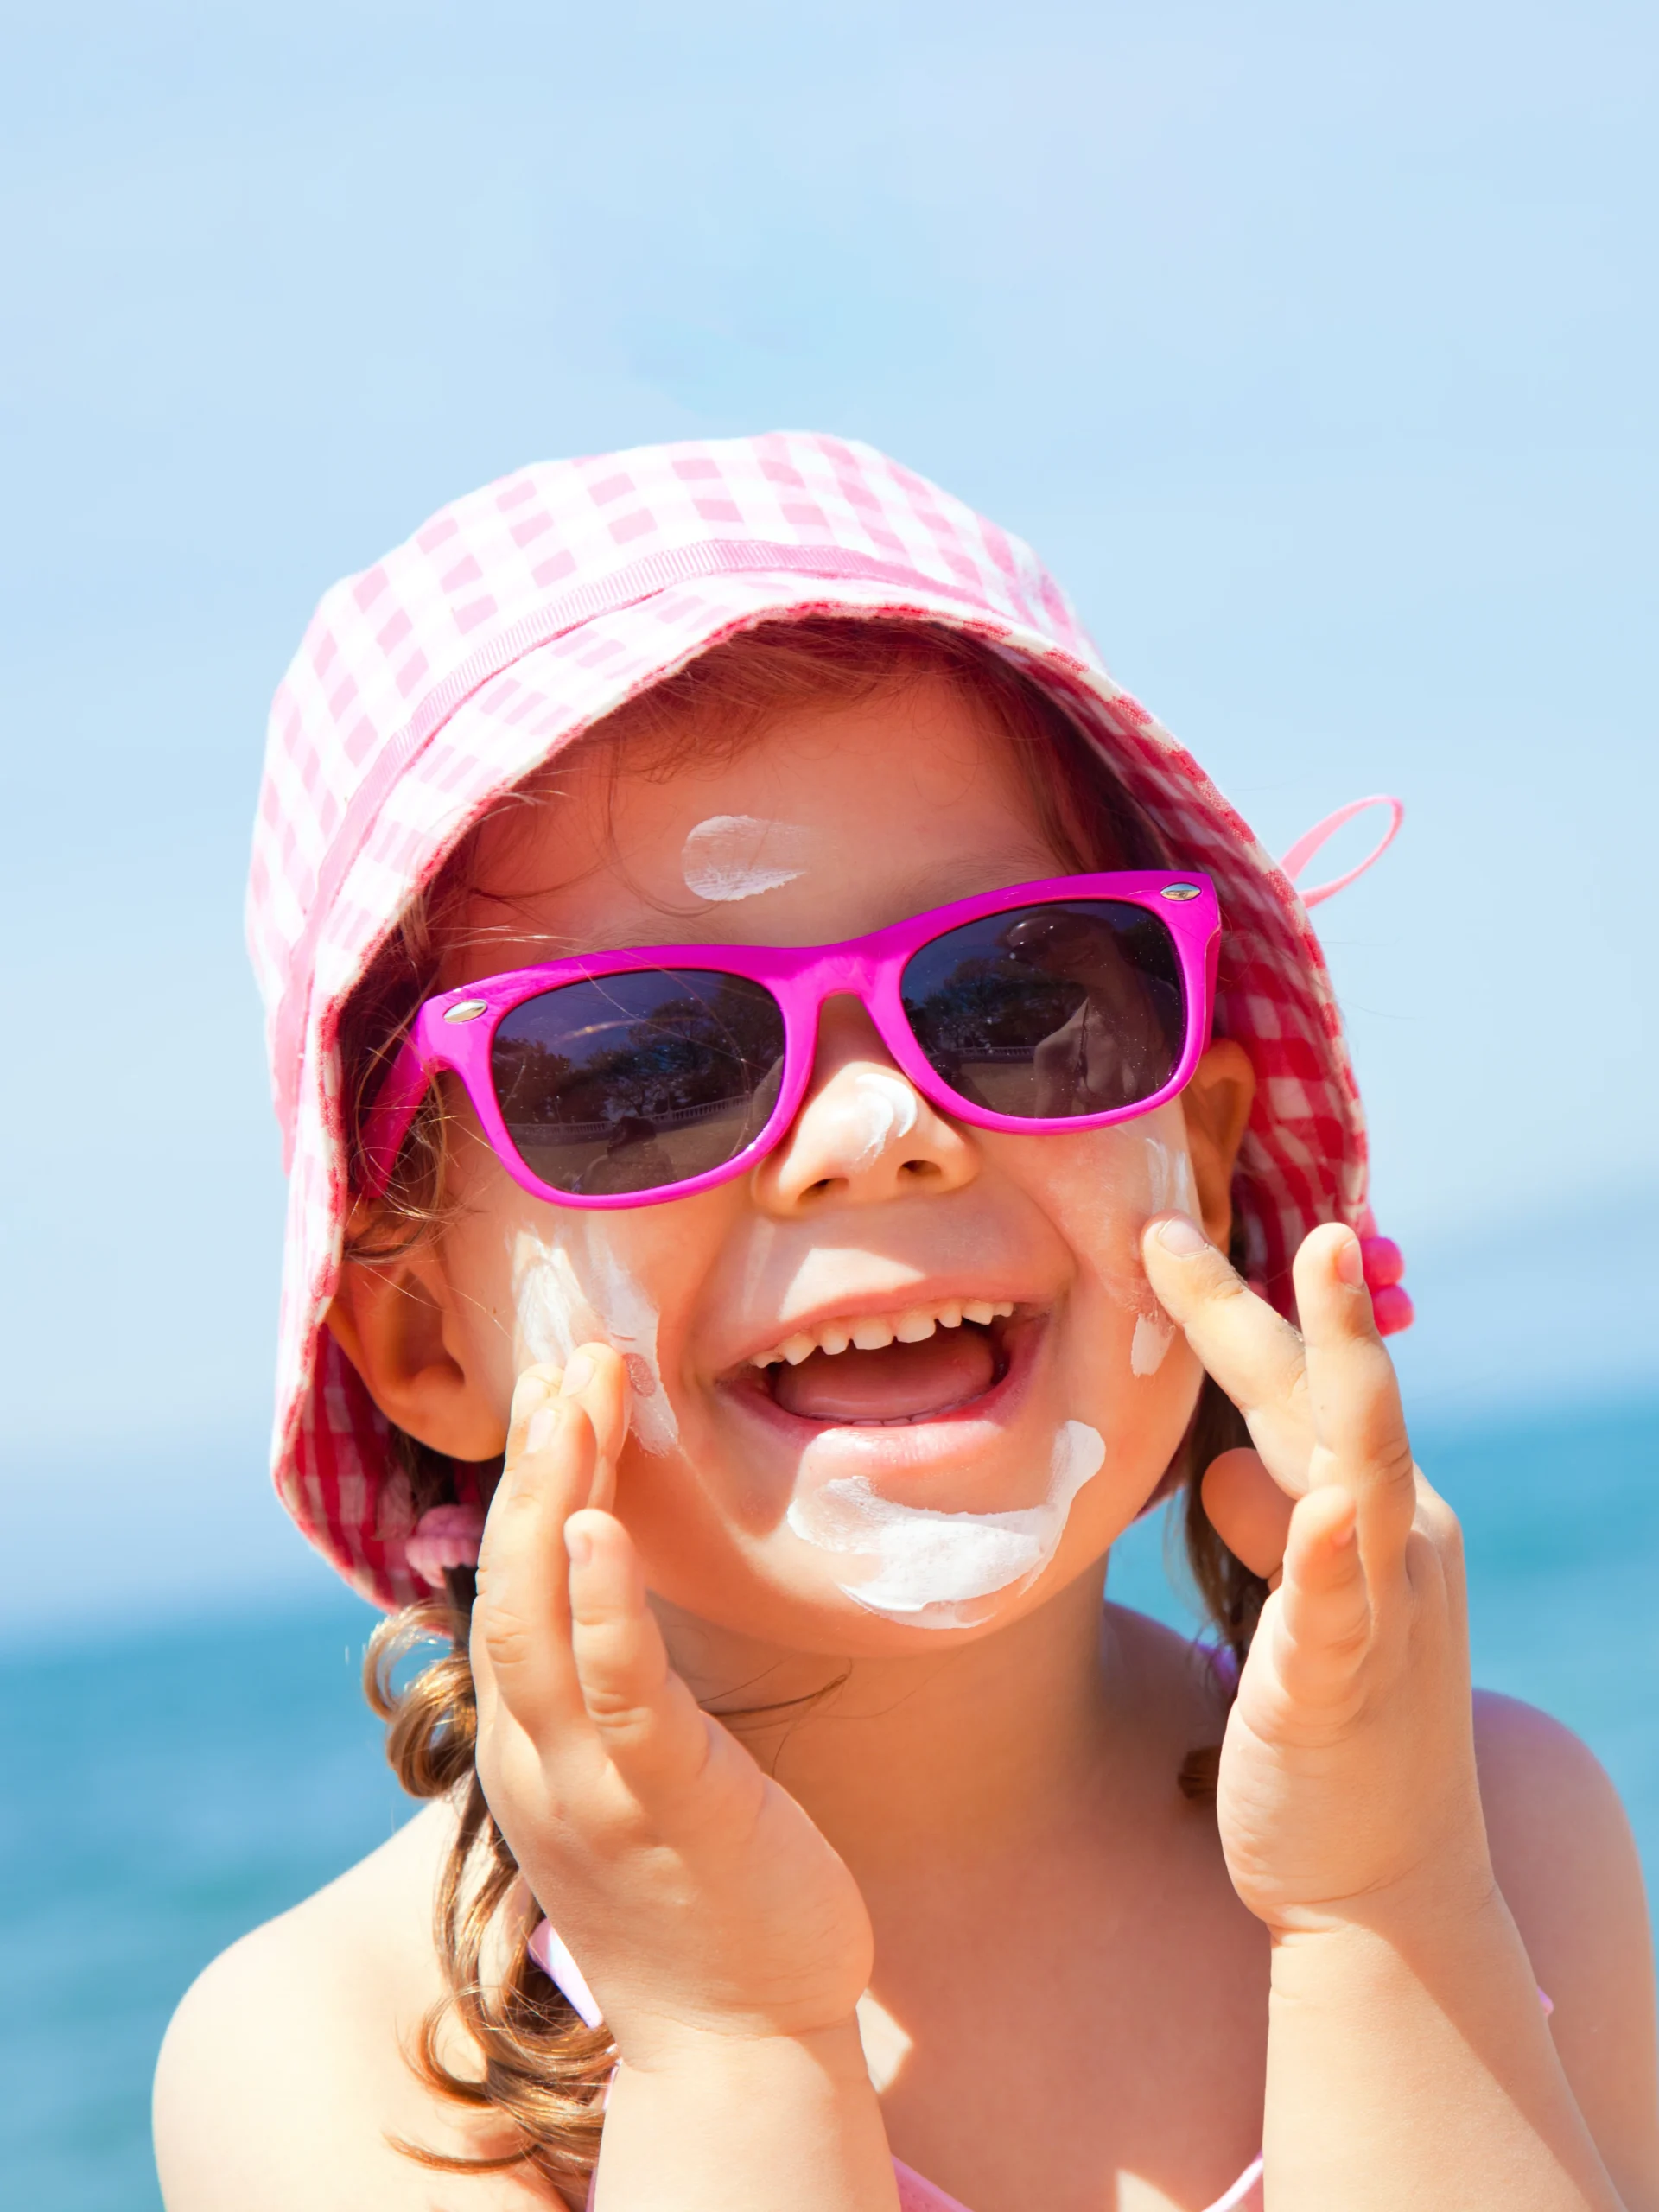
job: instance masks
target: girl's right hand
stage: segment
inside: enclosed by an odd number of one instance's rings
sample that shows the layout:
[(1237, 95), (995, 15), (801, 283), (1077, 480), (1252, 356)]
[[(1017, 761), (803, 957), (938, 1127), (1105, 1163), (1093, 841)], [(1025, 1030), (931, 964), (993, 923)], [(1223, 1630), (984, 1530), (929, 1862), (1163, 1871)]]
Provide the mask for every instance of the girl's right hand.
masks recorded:
[(483, 1536), (470, 1646), (478, 1701), (477, 1771), (490, 1809), (531, 1889), (582, 1970), (626, 2063), (654, 2068), (689, 2037), (796, 2037), (850, 2023), (872, 1969), (869, 1916), (849, 1870), (798, 1804), (696, 1700), (670, 1665), (633, 1543), (609, 1507), (626, 1416), (626, 1370), (611, 1348), (590, 1344), (574, 1355), (565, 1377), (549, 1366), (528, 1370), (516, 1387), (505, 1466)]

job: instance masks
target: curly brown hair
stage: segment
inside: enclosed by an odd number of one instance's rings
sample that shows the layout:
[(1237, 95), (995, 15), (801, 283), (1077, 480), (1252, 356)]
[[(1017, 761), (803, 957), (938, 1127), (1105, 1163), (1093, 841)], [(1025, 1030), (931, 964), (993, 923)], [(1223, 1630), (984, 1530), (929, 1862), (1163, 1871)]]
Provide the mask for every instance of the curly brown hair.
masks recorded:
[[(423, 2163), (454, 2171), (531, 2170), (566, 2203), (582, 2203), (599, 2150), (604, 2085), (615, 2058), (607, 2031), (587, 2027), (527, 1949), (537, 1914), (485, 1800), (475, 1771), (476, 1705), (467, 1651), (474, 1577), (464, 1568), (448, 1574), (446, 1595), (391, 1615), (372, 1637), (364, 1674), (370, 1702), (388, 1725), (387, 1754), (405, 1790), (416, 1798), (452, 1800), (459, 1821), (436, 1894), (435, 1937), (448, 1993), (425, 2022), (411, 2061), (429, 2088), (493, 2123), (505, 2148), (460, 2159), (404, 2144)], [(846, 707), (929, 680), (944, 680), (972, 699), (1015, 753), (1043, 834), (1068, 870), (1169, 865), (1162, 842), (1063, 709), (1005, 658), (966, 636), (922, 624), (810, 617), (763, 623), (719, 645), (593, 728), (581, 742), (604, 752), (613, 794), (620, 772), (666, 778), (688, 760), (738, 756), (784, 711), (805, 705)], [(479, 899), (474, 830), (429, 890), (405, 911), (344, 1012), (339, 1044), (355, 1166), (360, 1128), (381, 1076)], [(1204, 1510), (1198, 1477), (1218, 1452), (1249, 1440), (1236, 1410), (1208, 1377), (1164, 1489), (1184, 1488), (1186, 1562), (1215, 1634), (1242, 1663), (1268, 1587), (1224, 1546)], [(416, 1118), (385, 1196), (353, 1211), (346, 1257), (381, 1264), (441, 1232), (445, 1218), (446, 1109), (435, 1086)], [(416, 1510), (492, 1491), (500, 1465), (464, 1467), (395, 1428), (391, 1447)], [(1176, 1779), (1189, 1798), (1213, 1796), (1217, 1746), (1193, 1751)], [(480, 2058), (474, 2071), (458, 2073), (440, 2051), (448, 2022), (460, 2024)], [(558, 777), (547, 770), (503, 801), (503, 807), (540, 804), (556, 795)], [(486, 1943), (506, 1942), (508, 1966), (500, 1978), (482, 1969)], [(435, 1643), (440, 1655), (400, 1681), (411, 1656)]]

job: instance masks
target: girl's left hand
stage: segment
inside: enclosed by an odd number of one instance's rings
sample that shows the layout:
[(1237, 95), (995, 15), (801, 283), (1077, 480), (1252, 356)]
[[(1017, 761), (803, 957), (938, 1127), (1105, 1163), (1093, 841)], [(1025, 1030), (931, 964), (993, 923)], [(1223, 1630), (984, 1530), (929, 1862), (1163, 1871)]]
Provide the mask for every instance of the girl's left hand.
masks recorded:
[(1217, 1812), (1230, 1873), (1244, 1904), (1275, 1932), (1316, 1929), (1386, 1914), (1391, 1903), (1484, 1897), (1493, 1885), (1475, 1769), (1460, 1531), (1454, 1516), (1414, 1467), (1391, 1363), (1374, 1325), (1357, 1236), (1338, 1224), (1319, 1227), (1303, 1243), (1293, 1271), (1302, 1335), (1255, 1295), (1190, 1221), (1165, 1215), (1147, 1226), (1142, 1252), (1153, 1288), (1210, 1372), (1244, 1414), (1255, 1449), (1224, 1453), (1205, 1476), (1204, 1502), (1219, 1534), (1248, 1565), (1273, 1581), (1224, 1733)]

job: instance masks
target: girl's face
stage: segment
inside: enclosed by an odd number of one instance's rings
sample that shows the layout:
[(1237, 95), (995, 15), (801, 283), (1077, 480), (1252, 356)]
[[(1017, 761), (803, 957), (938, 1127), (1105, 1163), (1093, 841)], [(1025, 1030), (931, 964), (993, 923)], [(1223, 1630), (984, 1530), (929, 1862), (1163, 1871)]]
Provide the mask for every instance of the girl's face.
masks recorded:
[[(810, 1091), (785, 1141), (746, 1177), (683, 1199), (601, 1213), (554, 1207), (522, 1192), (497, 1161), (454, 1090), (453, 1224), (418, 1264), (463, 1385), (471, 1448), (428, 1429), (427, 1440), (472, 1458), (492, 1424), (499, 1447), (518, 1374), (601, 1337), (626, 1356), (635, 1398), (616, 1499), (658, 1595), (699, 1618), (803, 1649), (892, 1654), (1014, 1618), (1099, 1558), (1147, 1499), (1181, 1440), (1199, 1384), (1197, 1362), (1155, 1304), (1137, 1258), (1140, 1231), (1153, 1212), (1179, 1206), (1225, 1239), (1227, 1190), (1249, 1078), (1236, 1047), (1215, 1046), (1182, 1102), (1111, 1129), (1027, 1137), (982, 1131), (946, 1119), (909, 1086), (857, 1001), (825, 1005)], [(1004, 742), (969, 696), (937, 680), (849, 708), (789, 713), (737, 757), (655, 779), (576, 753), (555, 800), (505, 812), (483, 832), (474, 907), (442, 988), (573, 950), (689, 941), (812, 944), (853, 937), (961, 897), (1066, 870), (1043, 837)]]

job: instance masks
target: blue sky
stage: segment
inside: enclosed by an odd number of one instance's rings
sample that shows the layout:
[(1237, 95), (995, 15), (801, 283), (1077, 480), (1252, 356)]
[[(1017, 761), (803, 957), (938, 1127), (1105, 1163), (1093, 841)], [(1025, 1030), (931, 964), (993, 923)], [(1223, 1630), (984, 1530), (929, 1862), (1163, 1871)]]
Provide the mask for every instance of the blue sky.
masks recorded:
[(184, 1586), (298, 1566), (257, 1495), (270, 1354), (280, 1188), (238, 906), (266, 702), (317, 595), (454, 494), (529, 458), (789, 424), (871, 438), (1033, 540), (1079, 602), (1116, 672), (1179, 731), (1276, 848), (1343, 799), (1382, 787), (1406, 798), (1408, 828), (1385, 864), (1321, 914), (1374, 1122), (1379, 1211), (1408, 1243), (1426, 1316), (1405, 1364), (1425, 1402), (1455, 1408), (1650, 1382), (1656, 1313), (1644, 1259), (1659, 1218), (1649, 879), (1659, 777), (1653, 740), (1656, 18), (1638, 6), (1027, 4), (554, 5), (66, 0), (3, 10), (0, 428), (9, 526), (0, 539), (10, 941), (20, 949), (0, 1332), (8, 1349), (0, 1491), (40, 1544), (90, 1546), (116, 1587), (146, 1542)]

